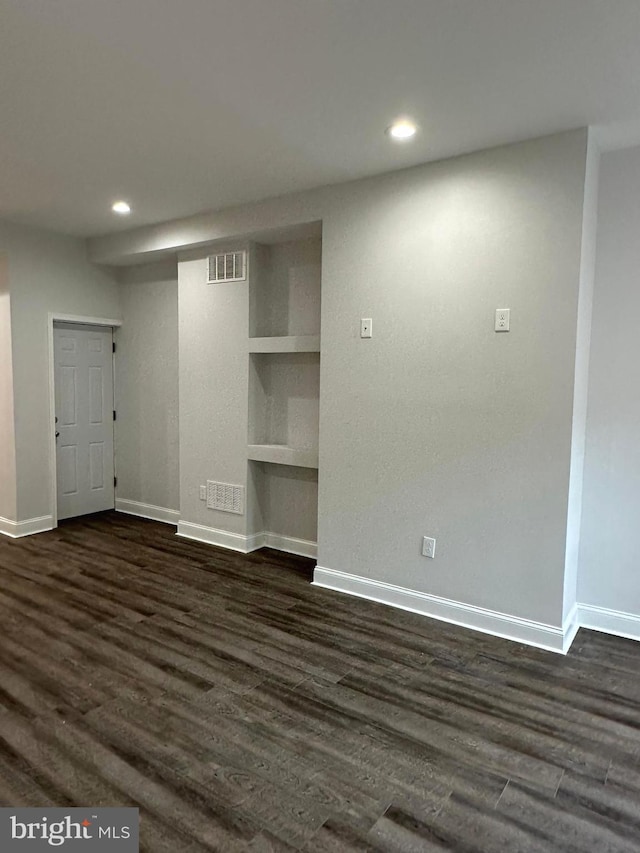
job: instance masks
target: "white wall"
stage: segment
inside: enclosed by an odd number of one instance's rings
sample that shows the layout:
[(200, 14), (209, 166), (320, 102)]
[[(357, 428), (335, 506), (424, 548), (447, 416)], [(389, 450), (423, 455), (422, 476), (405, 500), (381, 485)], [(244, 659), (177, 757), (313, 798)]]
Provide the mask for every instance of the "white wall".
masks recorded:
[[(586, 145), (586, 133), (578, 132), (487, 151), (355, 186), (323, 221), (323, 257), (319, 528), (319, 565), (551, 625), (561, 625)], [(511, 333), (498, 335), (492, 330), (496, 307), (511, 307)], [(437, 537), (437, 559), (428, 561), (420, 553), (422, 535)], [(373, 317), (373, 340), (359, 339), (359, 317)]]
[[(583, 130), (513, 145), (350, 184), (332, 187), (92, 241), (92, 256), (122, 263), (163, 252), (321, 219), (323, 223), (319, 515), (319, 566), (560, 628), (562, 624), (578, 331), (578, 310), (588, 132)], [(215, 302), (231, 296), (204, 297), (202, 261), (194, 260), (180, 277), (181, 445), (182, 510), (215, 527), (194, 492), (222, 433), (227, 450), (223, 467), (231, 483), (244, 474), (245, 381), (237, 382), (247, 361), (228, 327), (221, 328)], [(512, 308), (512, 332), (498, 335), (492, 329), (496, 307)], [(238, 315), (233, 334), (244, 334), (245, 297), (235, 288), (237, 303), (224, 309)], [(437, 555), (433, 562), (420, 556), (421, 538), (425, 534), (437, 537)], [(198, 392), (212, 370), (221, 400)], [(359, 339), (360, 317), (373, 317), (373, 340)], [(229, 373), (219, 375), (215, 357), (222, 351)]]
[(117, 348), (115, 393), (118, 416), (116, 423), (116, 470), (118, 478), (117, 498), (175, 511), (179, 510), (178, 333), (178, 275), (176, 261), (164, 262), (125, 269), (120, 278), (120, 291), (123, 325), (116, 333)]
[[(595, 293), (594, 297), (584, 490), (580, 555), (579, 602), (640, 617), (640, 548), (638, 541), (640, 506), (640, 147), (603, 154), (601, 166)], [(637, 623), (626, 630), (640, 634)], [(621, 623), (618, 619), (609, 627), (620, 628)]]
[(119, 293), (115, 276), (109, 271), (98, 268), (88, 261), (83, 241), (3, 222), (0, 226), (0, 250), (8, 256), (11, 303), (17, 485), (17, 517), (19, 521), (49, 516), (51, 512), (50, 439), (49, 390), (48, 332), (48, 313), (52, 312), (115, 319), (120, 317)]
[(11, 317), (8, 272), (8, 258), (3, 252), (0, 256), (0, 519), (16, 521), (16, 484), (13, 385), (11, 340)]
[(180, 495), (181, 520), (241, 535), (246, 533), (246, 517), (208, 509), (199, 498), (198, 487), (209, 479), (247, 487), (247, 434), (249, 294), (247, 282), (208, 285), (206, 253), (192, 258), (180, 259), (179, 271)]

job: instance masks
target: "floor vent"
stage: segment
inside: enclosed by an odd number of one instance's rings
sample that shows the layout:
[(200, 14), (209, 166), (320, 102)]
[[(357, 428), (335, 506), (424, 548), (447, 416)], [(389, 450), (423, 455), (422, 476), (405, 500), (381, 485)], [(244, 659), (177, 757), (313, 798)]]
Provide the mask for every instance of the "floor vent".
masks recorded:
[(239, 485), (235, 485), (211, 481), (207, 481), (207, 500), (206, 504), (208, 508), (231, 513), (240, 514), (244, 514), (244, 487)]
[(223, 254), (213, 255), (208, 258), (208, 283), (219, 283), (243, 281), (246, 280), (246, 251), (237, 251)]

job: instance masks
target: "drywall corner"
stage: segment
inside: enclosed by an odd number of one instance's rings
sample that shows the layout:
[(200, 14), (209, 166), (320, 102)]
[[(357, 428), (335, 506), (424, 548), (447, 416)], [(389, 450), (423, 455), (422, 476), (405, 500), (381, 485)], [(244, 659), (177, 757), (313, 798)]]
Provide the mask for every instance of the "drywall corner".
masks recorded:
[(13, 381), (13, 370), (10, 296), (8, 274), (8, 259), (5, 253), (0, 253), (0, 518), (10, 521), (16, 521), (17, 515), (16, 463)]
[(588, 613), (588, 626), (637, 637), (640, 612), (640, 586), (638, 582), (638, 508), (640, 504), (640, 446), (638, 442), (638, 425), (640, 421), (640, 339), (638, 335), (638, 317), (640, 313), (640, 289), (637, 284), (640, 261), (640, 145), (626, 150), (603, 152), (601, 164), (596, 272), (589, 380), (589, 395), (578, 588), (578, 596), (582, 613)]
[(587, 138), (580, 266), (580, 277), (576, 339), (575, 371), (571, 447), (563, 601), (563, 622), (576, 606), (577, 596), (580, 538), (585, 457), (590, 353), (595, 271), (598, 206), (600, 151), (593, 132), (589, 131)]

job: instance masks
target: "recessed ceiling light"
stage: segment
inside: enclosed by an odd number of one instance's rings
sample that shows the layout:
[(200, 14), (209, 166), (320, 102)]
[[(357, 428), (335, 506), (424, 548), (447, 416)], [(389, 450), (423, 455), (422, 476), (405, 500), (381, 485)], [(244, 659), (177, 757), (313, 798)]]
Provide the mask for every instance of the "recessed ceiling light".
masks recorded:
[(394, 139), (402, 141), (412, 138), (417, 133), (417, 127), (415, 123), (408, 119), (402, 119), (395, 122), (387, 129), (387, 133)]
[(112, 206), (112, 211), (120, 215), (127, 215), (131, 213), (131, 207), (127, 202), (123, 201), (116, 201)]

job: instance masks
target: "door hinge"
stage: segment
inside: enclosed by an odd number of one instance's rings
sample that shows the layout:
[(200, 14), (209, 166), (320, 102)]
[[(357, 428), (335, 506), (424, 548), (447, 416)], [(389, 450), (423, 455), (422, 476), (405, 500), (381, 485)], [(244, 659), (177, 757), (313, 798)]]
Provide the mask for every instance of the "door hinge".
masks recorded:
[(113, 479), (114, 487), (114, 488), (117, 487), (117, 478), (115, 475)]
[(113, 421), (116, 421), (116, 412), (117, 411), (113, 410)]
[(115, 342), (116, 341), (112, 342), (112, 352), (115, 353), (116, 351), (116, 344)]

